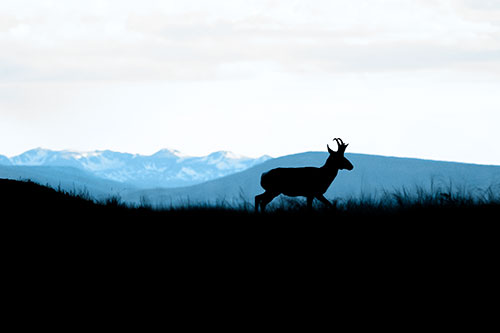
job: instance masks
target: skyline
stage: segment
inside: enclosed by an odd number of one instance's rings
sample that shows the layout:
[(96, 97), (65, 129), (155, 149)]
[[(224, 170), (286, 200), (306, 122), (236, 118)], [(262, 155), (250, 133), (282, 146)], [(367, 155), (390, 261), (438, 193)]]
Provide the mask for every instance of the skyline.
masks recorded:
[(307, 151), (324, 151), (336, 136), (349, 143), (349, 152), (500, 165), (500, 152), (494, 145), (500, 141), (500, 96), (500, 0), (304, 1), (129, 1), (61, 1), (7, 0), (0, 3), (0, 155), (12, 156), (37, 147), (55, 150), (109, 150), (149, 155), (163, 148), (176, 149), (187, 155), (202, 156), (221, 149), (252, 157), (264, 155), (279, 156)]

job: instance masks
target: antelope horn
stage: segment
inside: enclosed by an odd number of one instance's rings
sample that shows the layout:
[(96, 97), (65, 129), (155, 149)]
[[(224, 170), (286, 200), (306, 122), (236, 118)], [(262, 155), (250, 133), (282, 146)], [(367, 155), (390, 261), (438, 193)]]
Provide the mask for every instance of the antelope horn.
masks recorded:
[(343, 139), (337, 138), (335, 138), (334, 141), (336, 141), (339, 146), (346, 146), (349, 144), (343, 144), (345, 143), (341, 140)]

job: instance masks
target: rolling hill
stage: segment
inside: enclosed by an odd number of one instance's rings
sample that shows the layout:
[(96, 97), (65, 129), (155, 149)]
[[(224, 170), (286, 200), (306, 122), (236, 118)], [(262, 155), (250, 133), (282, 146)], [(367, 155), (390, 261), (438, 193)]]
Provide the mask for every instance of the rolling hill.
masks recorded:
[[(388, 192), (398, 191), (404, 189), (410, 193), (414, 193), (420, 190), (435, 191), (457, 191), (481, 195), (487, 190), (500, 191), (500, 166), (491, 166), (417, 159), (346, 153), (346, 157), (353, 163), (355, 169), (350, 172), (342, 169), (325, 195), (328, 199), (357, 198), (374, 198)], [(317, 152), (306, 152), (272, 159), (241, 172), (192, 186), (169, 189), (159, 188), (153, 189), (125, 191), (122, 196), (125, 201), (132, 202), (147, 202), (153, 205), (163, 206), (202, 203), (217, 203), (226, 202), (231, 204), (245, 201), (253, 204), (253, 197), (263, 191), (260, 185), (260, 175), (264, 172), (276, 167), (322, 166), (327, 157), (327, 153)]]

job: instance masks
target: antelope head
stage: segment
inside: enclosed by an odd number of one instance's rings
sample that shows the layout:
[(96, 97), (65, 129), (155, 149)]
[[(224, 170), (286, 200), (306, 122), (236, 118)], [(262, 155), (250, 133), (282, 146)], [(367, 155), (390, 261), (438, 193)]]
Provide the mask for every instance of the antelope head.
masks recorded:
[(328, 151), (330, 155), (327, 160), (325, 166), (341, 170), (345, 169), (348, 170), (352, 170), (353, 166), (349, 160), (344, 157), (344, 153), (348, 145), (343, 143), (343, 142), (340, 138), (336, 138), (332, 141), (336, 141), (338, 147), (336, 152), (334, 151), (327, 145)]

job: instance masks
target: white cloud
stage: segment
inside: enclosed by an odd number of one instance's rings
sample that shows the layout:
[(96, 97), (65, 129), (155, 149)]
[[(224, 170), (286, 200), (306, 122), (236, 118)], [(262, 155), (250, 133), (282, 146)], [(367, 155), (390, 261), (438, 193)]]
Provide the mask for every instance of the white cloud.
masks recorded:
[[(0, 6), (0, 16), (6, 19), (0, 31), (3, 71), (10, 72), (2, 80), (95, 80), (204, 79), (217, 76), (218, 70), (239, 63), (271, 63), (289, 72), (315, 70), (319, 72), (386, 70), (385, 63), (394, 62), (396, 70), (431, 67), (446, 60), (445, 54), (457, 54), (448, 63), (456, 62), (481, 61), (485, 51), (500, 50), (500, 28), (495, 22), (471, 20), (457, 13), (467, 12), (467, 6), (450, 6), (447, 1), (294, 1), (232, 1), (144, 1), (84, 1), (80, 2), (56, 1), (8, 1)], [(500, 60), (491, 51), (488, 62)], [(15, 67), (23, 70), (10, 71), (5, 67)], [(483, 5), (487, 10), (491, 11), (491, 5)], [(413, 53), (417, 55), (418, 61), (412, 58)]]
[[(322, 0), (229, 0), (225, 1), (95, 0), (76, 1), (1, 0), (0, 5), (0, 144), (0, 152), (42, 145), (85, 150), (101, 148), (149, 152), (164, 145), (178, 148), (192, 154), (201, 154), (217, 149), (227, 149), (251, 155), (266, 153), (278, 154), (310, 149), (321, 149), (332, 134), (354, 137), (362, 151), (461, 160), (457, 141), (468, 124), (482, 141), (488, 136), (500, 140), (489, 124), (498, 123), (498, 99), (493, 91), (500, 86), (500, 1), (474, 0), (360, 0), (344, 1)], [(434, 131), (428, 140), (448, 143), (427, 155), (419, 148), (418, 131), (412, 125), (424, 126), (432, 116)], [(492, 158), (484, 152), (468, 159), (500, 162), (500, 156)], [(477, 100), (481, 119), (469, 119), (467, 113), (474, 105)], [(13, 141), (6, 135), (24, 134)]]

